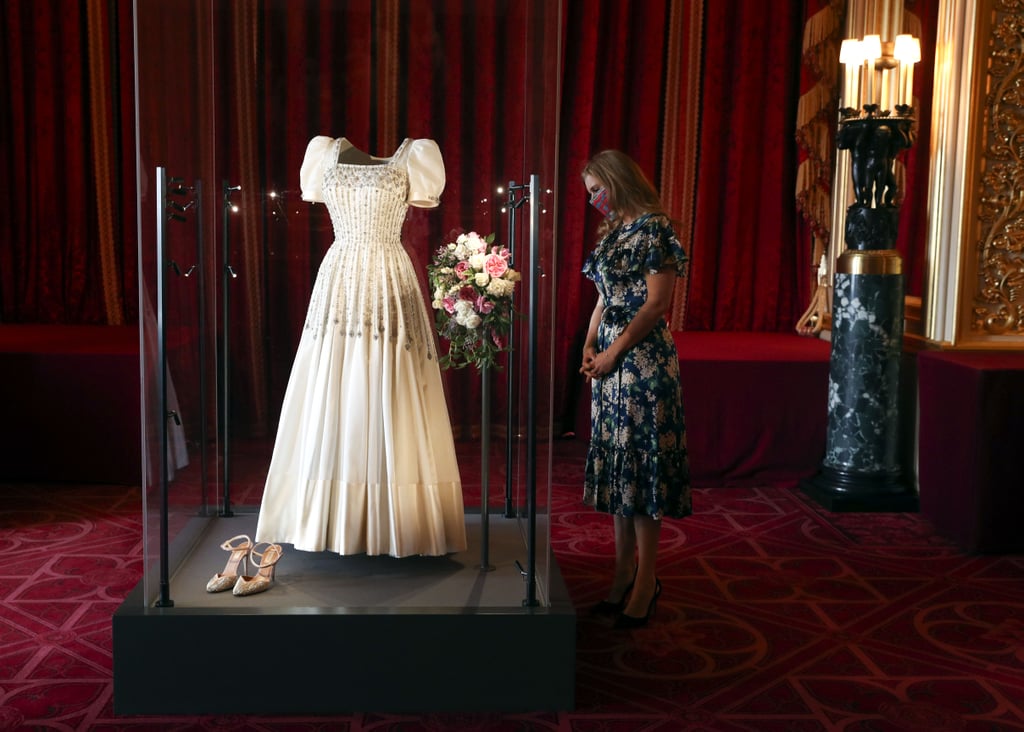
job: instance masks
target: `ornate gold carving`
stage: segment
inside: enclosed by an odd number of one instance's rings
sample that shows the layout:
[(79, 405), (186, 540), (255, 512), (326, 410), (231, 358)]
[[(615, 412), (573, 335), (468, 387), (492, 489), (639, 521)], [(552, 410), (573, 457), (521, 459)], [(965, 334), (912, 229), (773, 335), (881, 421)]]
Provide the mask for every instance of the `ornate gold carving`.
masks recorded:
[(981, 189), (979, 193), (978, 217), (981, 225), (977, 244), (978, 290), (974, 298), (972, 330), (995, 335), (1024, 335), (1024, 0), (998, 0), (994, 4), (993, 27), (990, 42), (985, 119), (986, 138), (983, 143)]

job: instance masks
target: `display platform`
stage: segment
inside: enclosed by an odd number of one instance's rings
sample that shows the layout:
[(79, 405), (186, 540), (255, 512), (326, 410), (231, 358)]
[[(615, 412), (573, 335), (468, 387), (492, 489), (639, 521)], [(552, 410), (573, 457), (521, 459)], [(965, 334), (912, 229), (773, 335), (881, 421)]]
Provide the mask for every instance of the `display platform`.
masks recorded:
[(206, 594), (205, 582), (223, 567), (228, 555), (218, 545), (235, 534), (255, 534), (255, 513), (226, 518), (194, 518), (171, 549), (171, 608), (157, 608), (145, 602), (140, 582), (113, 617), (114, 707), (117, 714), (331, 714), (357, 712), (505, 711), (572, 710), (575, 684), (575, 612), (553, 557), (549, 604), (525, 608), (526, 584), (516, 562), (526, 567), (526, 544), (518, 520), (489, 516), (489, 571), (480, 571), (480, 515), (467, 515), (468, 550), (444, 557), (372, 557), (300, 552), (285, 544), (272, 589), (241, 599), (229, 593)]

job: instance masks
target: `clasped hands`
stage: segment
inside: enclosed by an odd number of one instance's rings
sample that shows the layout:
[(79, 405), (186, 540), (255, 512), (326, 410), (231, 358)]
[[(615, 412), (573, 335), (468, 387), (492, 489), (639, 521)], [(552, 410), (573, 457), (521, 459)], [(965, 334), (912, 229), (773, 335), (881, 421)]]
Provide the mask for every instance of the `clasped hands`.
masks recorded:
[(617, 366), (617, 359), (611, 352), (607, 350), (599, 352), (593, 347), (588, 347), (583, 350), (583, 356), (581, 368), (578, 371), (586, 377), (588, 382), (593, 379), (599, 380), (602, 377), (614, 371)]

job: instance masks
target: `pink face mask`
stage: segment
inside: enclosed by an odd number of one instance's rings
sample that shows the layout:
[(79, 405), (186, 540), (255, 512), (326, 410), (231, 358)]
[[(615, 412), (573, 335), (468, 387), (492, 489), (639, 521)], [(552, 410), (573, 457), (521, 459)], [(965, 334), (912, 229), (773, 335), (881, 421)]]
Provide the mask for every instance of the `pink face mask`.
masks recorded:
[(594, 207), (606, 217), (609, 217), (613, 215), (608, 200), (608, 193), (606, 188), (602, 187), (592, 195), (589, 202)]

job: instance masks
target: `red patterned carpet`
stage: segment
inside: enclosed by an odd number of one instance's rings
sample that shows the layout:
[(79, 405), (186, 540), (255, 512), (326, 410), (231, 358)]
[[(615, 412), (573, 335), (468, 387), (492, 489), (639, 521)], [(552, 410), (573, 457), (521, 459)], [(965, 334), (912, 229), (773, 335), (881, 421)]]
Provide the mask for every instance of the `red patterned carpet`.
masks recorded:
[[(368, 712), (333, 718), (189, 717), (115, 717), (112, 711), (111, 616), (141, 570), (141, 510), (137, 489), (110, 486), (0, 485), (0, 729), (107, 730), (199, 729), (212, 730), (540, 730), (565, 731), (794, 730), (895, 731), (1024, 730), (1024, 556), (965, 556), (916, 515), (831, 515), (820, 510), (793, 488), (715, 488), (696, 491), (694, 517), (665, 524), (659, 573), (665, 589), (651, 626), (623, 633), (581, 612), (578, 625), (577, 708), (558, 713), (385, 715)], [(609, 521), (580, 505), (581, 449), (568, 443), (557, 462), (552, 504), (554, 548), (574, 602), (582, 609), (603, 596), (612, 547)], [(231, 664), (231, 645), (244, 639), (211, 639), (211, 657), (196, 662)], [(273, 677), (286, 669), (252, 669), (254, 694), (273, 693)]]

